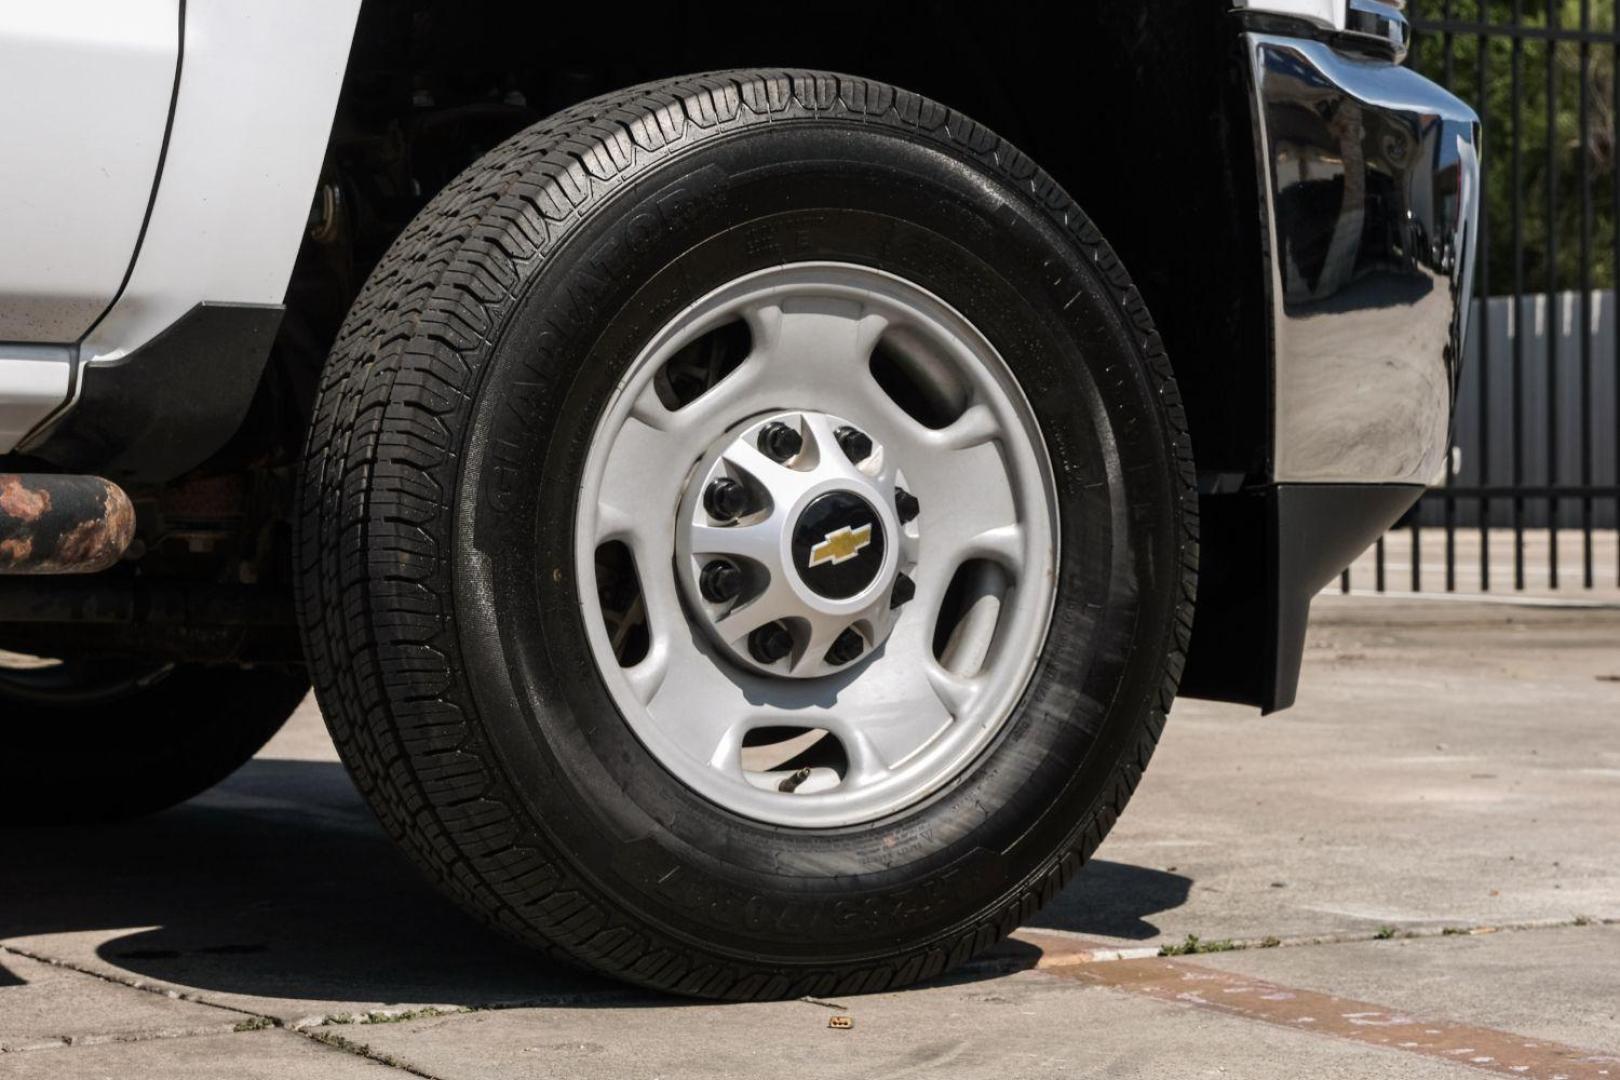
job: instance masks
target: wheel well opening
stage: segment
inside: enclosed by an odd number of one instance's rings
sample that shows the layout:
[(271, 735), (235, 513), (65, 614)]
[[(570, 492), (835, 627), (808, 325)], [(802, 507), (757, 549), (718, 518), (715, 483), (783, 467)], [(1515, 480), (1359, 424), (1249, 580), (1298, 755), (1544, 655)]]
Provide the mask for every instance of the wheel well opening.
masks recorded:
[(1258, 188), (1238, 27), (1223, 5), (1170, 0), (1009, 13), (991, 20), (970, 4), (835, 5), (783, 34), (777, 20), (717, 20), (697, 4), (675, 3), (637, 13), (637, 28), (605, 51), (578, 47), (601, 31), (595, 19), (508, 0), (466, 4), (457, 0), (367, 0), (361, 14), (321, 183), (315, 206), (336, 209), (336, 219), (314, 221), (299, 258), (278, 353), (305, 353), (293, 370), (309, 380), (371, 267), (425, 202), (472, 161), (511, 134), (565, 107), (644, 81), (681, 74), (765, 65), (845, 71), (916, 90), (991, 127), (1052, 174), (1090, 215), (1124, 261), (1153, 313), (1180, 381), (1201, 472), (1262, 476), (1269, 442), (1266, 320)]

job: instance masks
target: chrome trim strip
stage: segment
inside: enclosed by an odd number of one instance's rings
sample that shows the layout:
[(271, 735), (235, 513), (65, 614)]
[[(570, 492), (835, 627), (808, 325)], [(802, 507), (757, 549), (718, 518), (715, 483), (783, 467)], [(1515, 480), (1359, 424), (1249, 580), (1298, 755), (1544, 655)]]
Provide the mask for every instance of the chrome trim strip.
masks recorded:
[(1344, 36), (1350, 39), (1364, 39), (1388, 50), (1396, 63), (1404, 62), (1412, 39), (1410, 26), (1403, 12), (1406, 0), (1348, 0), (1346, 14)]
[(1232, 0), (1231, 6), (1240, 13), (1252, 13), (1258, 15), (1272, 15), (1303, 20), (1330, 32), (1344, 30), (1345, 0)]
[(1443, 470), (1471, 286), (1479, 188), (1479, 120), (1465, 104), (1407, 68), (1340, 52), (1321, 42), (1251, 32), (1245, 36), (1251, 61), (1257, 125), (1257, 149), (1266, 178), (1264, 197), (1273, 324), (1273, 480), (1283, 482), (1431, 483)]

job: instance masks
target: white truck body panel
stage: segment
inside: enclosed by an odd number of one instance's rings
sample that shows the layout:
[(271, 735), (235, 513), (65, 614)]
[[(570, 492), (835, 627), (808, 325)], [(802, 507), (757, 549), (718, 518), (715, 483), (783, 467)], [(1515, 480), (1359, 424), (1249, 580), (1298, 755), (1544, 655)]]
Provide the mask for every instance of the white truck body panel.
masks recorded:
[(77, 0), (73, 3), (8, 3), (0, 7), (0, 129), (6, 133), (6, 151), (0, 155), (0, 231), (7, 249), (0, 261), (0, 342), (69, 342), (78, 340), (107, 308), (129, 268), (158, 169), (162, 141), (174, 89), (180, 40), (179, 0)]
[[(16, 4), (0, 8), (0, 127), (24, 154), (0, 156), (0, 220), (8, 245), (0, 277), (0, 454), (15, 449), (74, 398), (87, 366), (119, 362), (201, 302), (282, 303), (311, 206), (357, 18), (360, 0), (194, 0), (186, 6), (182, 41), (178, 0), (79, 0), (74, 4)], [(73, 344), (55, 360), (22, 359), (28, 351), (6, 341)], [(165, 126), (170, 133), (158, 176)]]
[(54, 354), (49, 346), (14, 345), (7, 348), (4, 357), (0, 357), (0, 433), (0, 452), (16, 444), (45, 416), (64, 402), (70, 393), (73, 364)]
[(201, 301), (281, 304), (310, 212), (359, 9), (359, 0), (205, 0), (188, 4), (184, 58), (170, 143), (148, 227), (129, 282), (118, 301), (81, 345), (81, 360), (91, 364), (113, 362), (151, 339)]

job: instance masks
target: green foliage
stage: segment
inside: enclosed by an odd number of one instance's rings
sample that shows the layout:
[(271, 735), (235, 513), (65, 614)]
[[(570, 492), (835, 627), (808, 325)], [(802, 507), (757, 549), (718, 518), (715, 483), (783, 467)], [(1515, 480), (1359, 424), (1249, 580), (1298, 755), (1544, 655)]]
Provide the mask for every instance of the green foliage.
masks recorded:
[(1173, 943), (1161, 946), (1158, 956), (1179, 956), (1234, 951), (1242, 947), (1227, 938), (1215, 941), (1204, 941), (1196, 934), (1188, 934), (1183, 942), (1178, 944)]
[[(1616, 79), (1615, 0), (1554, 0), (1551, 4), (1522, 0), (1417, 0), (1408, 7), (1418, 29), (1410, 64), (1470, 103), (1483, 117), (1485, 174), (1483, 215), (1486, 226), (1481, 270), (1490, 294), (1512, 293), (1517, 272), (1525, 292), (1579, 288), (1583, 261), (1581, 239), (1586, 234), (1593, 287), (1611, 287), (1615, 284), (1617, 203), (1615, 119), (1620, 89)], [(1534, 36), (1548, 27), (1551, 14), (1559, 31), (1593, 29), (1609, 40), (1587, 43)], [(1489, 27), (1485, 34), (1425, 29), (1424, 21), (1446, 19)], [(1514, 34), (1516, 6), (1521, 9), (1518, 26), (1530, 32)]]

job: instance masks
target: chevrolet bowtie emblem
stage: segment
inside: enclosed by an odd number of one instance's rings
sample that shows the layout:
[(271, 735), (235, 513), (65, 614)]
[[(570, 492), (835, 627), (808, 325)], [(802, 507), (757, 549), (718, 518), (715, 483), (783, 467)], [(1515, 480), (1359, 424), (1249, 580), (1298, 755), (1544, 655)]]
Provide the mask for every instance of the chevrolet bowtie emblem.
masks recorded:
[(811, 549), (807, 567), (813, 568), (824, 563), (840, 564), (854, 558), (871, 542), (872, 526), (868, 524), (855, 528), (845, 526), (826, 534), (823, 540)]

